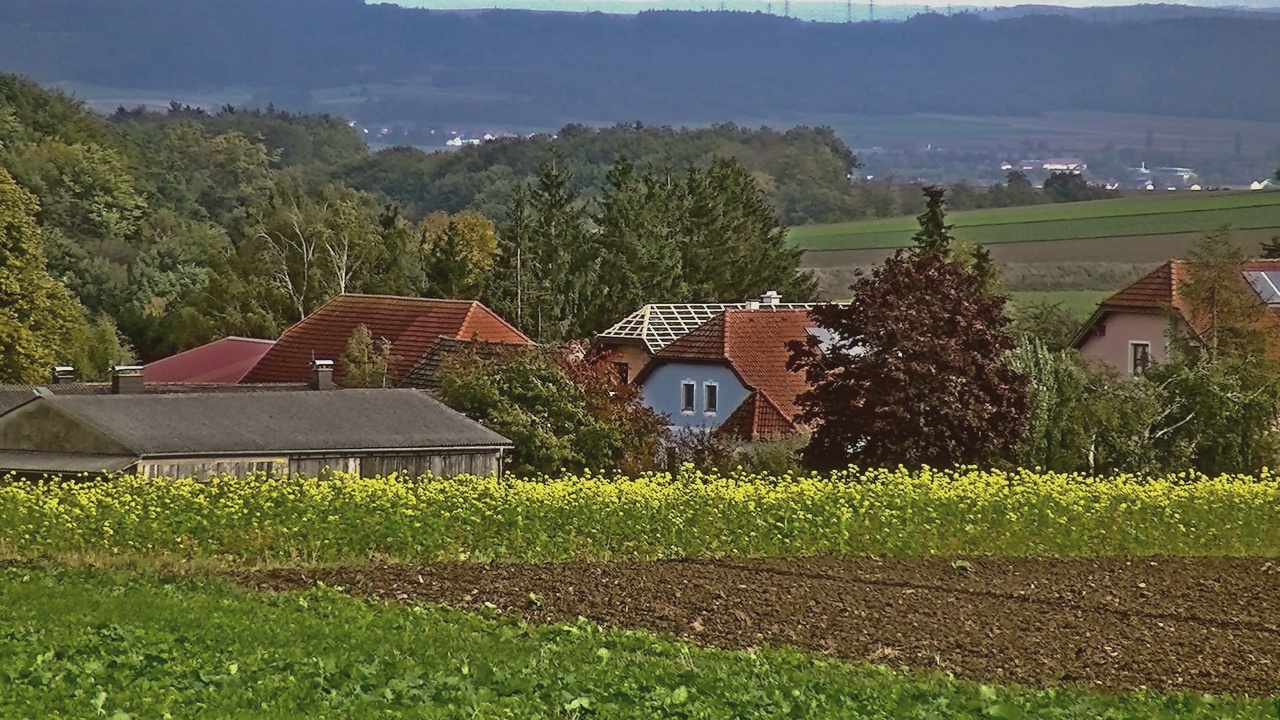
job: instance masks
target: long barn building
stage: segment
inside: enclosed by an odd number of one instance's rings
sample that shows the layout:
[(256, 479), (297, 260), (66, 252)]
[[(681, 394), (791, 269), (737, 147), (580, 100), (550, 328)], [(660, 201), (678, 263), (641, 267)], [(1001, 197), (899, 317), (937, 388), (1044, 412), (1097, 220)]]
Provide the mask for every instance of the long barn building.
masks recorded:
[(293, 392), (64, 395), (37, 388), (28, 400), (0, 414), (0, 475), (43, 476), (138, 474), (155, 477), (206, 477), (223, 474), (242, 475), (254, 473), (318, 475), (327, 469), (373, 476), (394, 473), (404, 476), (500, 475), (510, 441), (414, 389), (339, 389)]

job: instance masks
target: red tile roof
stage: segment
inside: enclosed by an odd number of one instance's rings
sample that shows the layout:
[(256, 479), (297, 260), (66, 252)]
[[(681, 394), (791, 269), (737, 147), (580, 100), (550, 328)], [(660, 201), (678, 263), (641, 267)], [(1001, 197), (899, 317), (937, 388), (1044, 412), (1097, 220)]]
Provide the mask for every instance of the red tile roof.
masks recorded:
[[(471, 301), (364, 295), (340, 295), (288, 330), (243, 379), (247, 383), (270, 382), (305, 382), (310, 378), (312, 358), (340, 360), (351, 336), (358, 325), (366, 325), (375, 340), (383, 338), (391, 342), (394, 359), (389, 371), (391, 383), (398, 385), (415, 365), (441, 337), (455, 339), (514, 344), (531, 344), (530, 339), (479, 302)], [(338, 367), (335, 374), (340, 382), (345, 369)]]
[(692, 332), (667, 346), (656, 355), (652, 368), (665, 360), (685, 360), (722, 362), (729, 366), (747, 387), (755, 392), (726, 419), (724, 432), (751, 439), (796, 433), (802, 428), (793, 418), (801, 411), (795, 399), (809, 388), (802, 373), (788, 372), (786, 365), (790, 355), (786, 344), (793, 340), (803, 341), (814, 324), (806, 310), (764, 310), (728, 309)]
[(1184, 275), (1183, 261), (1173, 260), (1165, 263), (1125, 288), (1113, 294), (1101, 302), (1100, 306), (1113, 308), (1167, 310), (1172, 308), (1174, 300), (1174, 279), (1176, 275), (1180, 282)]
[(142, 370), (145, 383), (182, 383), (237, 384), (271, 348), (275, 341), (240, 337), (226, 337), (145, 365)]

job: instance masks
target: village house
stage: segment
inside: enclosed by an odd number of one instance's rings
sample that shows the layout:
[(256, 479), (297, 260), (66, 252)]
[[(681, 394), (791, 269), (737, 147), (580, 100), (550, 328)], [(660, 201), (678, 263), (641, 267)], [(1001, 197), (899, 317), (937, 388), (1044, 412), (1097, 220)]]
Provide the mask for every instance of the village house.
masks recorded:
[(468, 344), (494, 344), (508, 347), (533, 344), (530, 339), (481, 303), (473, 301), (345, 294), (338, 296), (286, 331), (243, 378), (242, 383), (306, 382), (310, 376), (312, 360), (320, 359), (336, 361), (335, 379), (340, 385), (345, 374), (341, 361), (351, 337), (359, 325), (365, 325), (375, 342), (386, 339), (391, 345), (391, 359), (387, 374), (387, 386), (431, 387), (433, 368), (439, 365), (442, 346), (447, 345), (453, 351)]
[(802, 373), (788, 371), (786, 365), (791, 353), (787, 344), (793, 341), (803, 342), (816, 330), (806, 308), (753, 307), (729, 307), (692, 331), (656, 352), (634, 381), (642, 388), (645, 405), (669, 417), (673, 428), (711, 431), (742, 440), (767, 440), (795, 435), (807, 429), (795, 419), (799, 411), (797, 397), (809, 388)]
[(625, 383), (633, 381), (663, 348), (693, 331), (724, 311), (731, 309), (751, 309), (769, 311), (809, 310), (813, 304), (793, 303), (782, 303), (779, 293), (770, 290), (759, 299), (737, 303), (669, 304), (649, 304), (632, 313), (595, 337), (590, 350), (594, 354), (607, 355)]
[(305, 389), (289, 386), (184, 392), (148, 392), (138, 367), (121, 369), (110, 387), (74, 385), (2, 390), (5, 405), (0, 410), (0, 477), (12, 472), (26, 477), (131, 474), (153, 477), (206, 477), (219, 474), (244, 475), (252, 473), (319, 475), (327, 470), (367, 475), (500, 475), (511, 442), (415, 389), (335, 389), (330, 360), (316, 362), (313, 381)]
[[(1072, 344), (1082, 355), (1099, 360), (1126, 375), (1139, 375), (1152, 365), (1164, 362), (1170, 355), (1170, 340), (1175, 333), (1190, 326), (1187, 304), (1178, 289), (1187, 279), (1187, 262), (1172, 259), (1129, 286), (1103, 300)], [(1241, 283), (1247, 283), (1267, 306), (1270, 313), (1280, 321), (1280, 260), (1249, 260), (1242, 267)]]

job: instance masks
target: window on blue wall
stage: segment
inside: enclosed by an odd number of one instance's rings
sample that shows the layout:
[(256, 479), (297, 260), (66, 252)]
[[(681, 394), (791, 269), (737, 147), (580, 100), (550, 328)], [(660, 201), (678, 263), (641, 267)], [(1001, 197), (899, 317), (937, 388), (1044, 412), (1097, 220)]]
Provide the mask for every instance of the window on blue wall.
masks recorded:
[(715, 414), (718, 410), (718, 384), (713, 382), (708, 382), (704, 384), (704, 411), (708, 414)]
[(681, 408), (682, 412), (691, 413), (695, 411), (695, 383), (692, 381), (683, 381), (682, 386), (681, 398), (682, 396)]

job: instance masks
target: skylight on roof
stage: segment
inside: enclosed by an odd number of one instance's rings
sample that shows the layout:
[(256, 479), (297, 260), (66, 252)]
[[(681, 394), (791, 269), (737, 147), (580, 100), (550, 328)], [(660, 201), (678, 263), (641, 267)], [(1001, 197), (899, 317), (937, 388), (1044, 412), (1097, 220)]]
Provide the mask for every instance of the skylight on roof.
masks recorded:
[(1243, 273), (1245, 278), (1261, 298), (1265, 302), (1270, 306), (1280, 305), (1280, 271), (1267, 270), (1269, 271), (1248, 271)]

